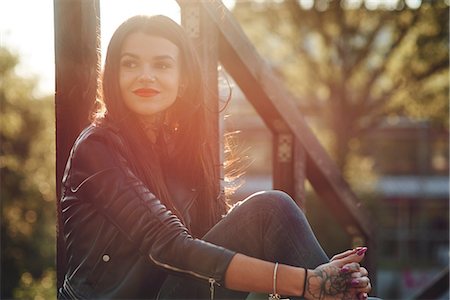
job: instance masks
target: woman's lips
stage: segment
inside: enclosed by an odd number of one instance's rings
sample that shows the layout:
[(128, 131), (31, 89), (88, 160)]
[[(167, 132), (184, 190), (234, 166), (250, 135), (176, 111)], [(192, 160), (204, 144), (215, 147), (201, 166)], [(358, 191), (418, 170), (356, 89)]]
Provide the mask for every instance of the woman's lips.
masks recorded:
[(160, 92), (154, 89), (148, 88), (141, 88), (139, 89), (133, 90), (133, 93), (138, 96), (141, 97), (151, 97), (156, 95), (160, 93)]

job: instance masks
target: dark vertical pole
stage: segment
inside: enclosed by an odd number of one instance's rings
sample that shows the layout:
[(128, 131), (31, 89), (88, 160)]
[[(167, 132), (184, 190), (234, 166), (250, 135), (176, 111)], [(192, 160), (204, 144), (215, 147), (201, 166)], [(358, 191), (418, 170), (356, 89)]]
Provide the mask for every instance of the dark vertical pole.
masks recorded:
[(79, 133), (89, 122), (89, 114), (95, 100), (97, 87), (100, 42), (99, 37), (99, 0), (54, 0), (55, 54), (55, 103), (56, 125), (56, 177), (57, 213), (58, 218), (57, 229), (57, 288), (61, 286), (66, 269), (65, 250), (63, 236), (61, 232), (62, 224), (61, 220), (59, 199), (61, 195), (61, 181), (68, 155), (74, 141)]
[(273, 132), (274, 136), (273, 143), (273, 189), (281, 190), (287, 193), (293, 197), (295, 191), (294, 187), (293, 174), (293, 150), (294, 142), (293, 135), (288, 132)]
[(362, 264), (368, 270), (370, 277), (372, 288), (373, 293), (372, 294), (376, 293), (378, 284), (377, 277), (377, 265), (378, 257), (377, 236), (375, 232), (370, 236), (364, 236), (364, 239), (362, 241), (364, 246), (368, 247), (368, 251)]
[[(274, 132), (273, 147), (273, 188), (284, 191), (294, 198), (299, 207), (303, 209), (305, 208), (305, 189), (304, 185), (306, 178), (306, 154), (303, 148), (290, 132)], [(281, 127), (280, 123), (274, 127)]]
[(219, 113), (218, 78), (218, 31), (215, 24), (210, 19), (207, 13), (202, 6), (199, 1), (185, 0), (179, 0), (178, 2), (181, 8), (181, 17), (182, 25), (189, 36), (193, 41), (200, 58), (205, 82), (208, 91), (206, 104), (209, 110), (216, 113), (208, 114), (211, 119), (208, 123), (213, 134), (211, 143), (215, 154), (214, 159), (216, 167), (217, 187), (217, 194), (223, 195), (223, 136), (221, 132), (222, 122)]
[(295, 200), (300, 207), (306, 212), (306, 196), (305, 183), (307, 179), (306, 174), (306, 151), (298, 140), (299, 139), (294, 139), (294, 146), (293, 153), (294, 163), (293, 161), (294, 168), (293, 172), (294, 188), (295, 189), (294, 194)]

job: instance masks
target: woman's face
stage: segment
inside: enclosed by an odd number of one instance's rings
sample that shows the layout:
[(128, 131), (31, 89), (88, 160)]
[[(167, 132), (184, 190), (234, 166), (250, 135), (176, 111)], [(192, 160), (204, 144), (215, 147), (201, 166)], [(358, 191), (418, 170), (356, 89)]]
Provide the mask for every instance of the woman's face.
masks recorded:
[(125, 40), (121, 50), (120, 61), (119, 81), (121, 94), (126, 106), (132, 111), (140, 115), (144, 118), (165, 110), (173, 104), (177, 97), (180, 84), (181, 64), (179, 56), (179, 50), (177, 46), (165, 38), (144, 34), (146, 33), (137, 32), (129, 35)]

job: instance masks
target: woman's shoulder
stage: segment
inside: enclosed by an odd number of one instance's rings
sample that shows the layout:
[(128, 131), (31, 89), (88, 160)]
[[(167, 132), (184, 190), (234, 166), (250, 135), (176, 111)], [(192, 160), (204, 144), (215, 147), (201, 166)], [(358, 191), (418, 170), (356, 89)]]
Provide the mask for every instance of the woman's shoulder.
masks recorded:
[(96, 124), (91, 124), (82, 130), (74, 144), (68, 158), (65, 171), (63, 178), (64, 183), (68, 182), (73, 185), (78, 185), (91, 175), (96, 174), (105, 170), (110, 170), (123, 165), (122, 163), (127, 156), (124, 152), (124, 147), (118, 132), (109, 126), (105, 126)]
[(125, 143), (124, 139), (121, 137), (120, 132), (116, 127), (110, 125), (100, 124), (91, 124), (83, 129), (79, 135), (74, 143), (72, 150), (73, 154), (82, 152), (86, 152), (91, 153), (96, 152), (96, 149), (103, 152), (107, 147), (111, 150), (117, 150), (124, 149)]
[(127, 147), (125, 145), (124, 139), (120, 136), (120, 132), (113, 127), (100, 124), (91, 124), (82, 130), (75, 142), (70, 153), (68, 161), (72, 168), (91, 168), (106, 166), (118, 161), (122, 161), (129, 156), (126, 151)]
[(76, 140), (74, 145), (77, 146), (88, 143), (95, 142), (104, 142), (108, 143), (113, 142), (123, 142), (120, 134), (118, 128), (110, 125), (102, 124), (91, 124), (83, 129)]

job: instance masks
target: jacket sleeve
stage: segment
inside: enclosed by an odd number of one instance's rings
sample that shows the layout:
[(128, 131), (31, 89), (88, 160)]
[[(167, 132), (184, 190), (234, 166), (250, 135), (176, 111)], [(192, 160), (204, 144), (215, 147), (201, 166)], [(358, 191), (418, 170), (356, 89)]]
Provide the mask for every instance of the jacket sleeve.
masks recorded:
[(71, 154), (69, 162), (68, 175), (64, 180), (64, 185), (68, 192), (76, 194), (83, 201), (91, 201), (94, 207), (111, 223), (136, 246), (141, 253), (146, 256), (155, 264), (167, 270), (185, 274), (214, 283), (223, 283), (225, 272), (235, 252), (192, 237), (186, 228), (176, 216), (162, 204), (148, 188), (131, 171), (119, 145), (112, 146), (110, 139), (98, 134), (93, 134), (78, 142)]

